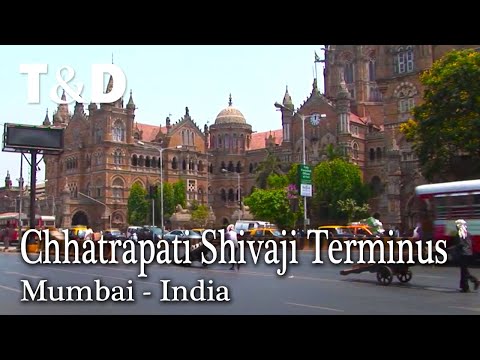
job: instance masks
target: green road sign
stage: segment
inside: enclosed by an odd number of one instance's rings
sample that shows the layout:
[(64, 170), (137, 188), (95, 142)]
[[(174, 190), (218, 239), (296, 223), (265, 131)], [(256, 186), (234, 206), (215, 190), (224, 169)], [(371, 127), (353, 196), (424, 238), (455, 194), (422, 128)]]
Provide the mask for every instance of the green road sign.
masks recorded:
[(300, 185), (305, 184), (312, 184), (312, 170), (310, 166), (308, 165), (299, 165), (298, 168), (298, 173), (299, 183)]
[(308, 165), (299, 165), (297, 169), (298, 169), (298, 185), (300, 189), (300, 195), (303, 196), (308, 197), (312, 197), (312, 170), (310, 166)]

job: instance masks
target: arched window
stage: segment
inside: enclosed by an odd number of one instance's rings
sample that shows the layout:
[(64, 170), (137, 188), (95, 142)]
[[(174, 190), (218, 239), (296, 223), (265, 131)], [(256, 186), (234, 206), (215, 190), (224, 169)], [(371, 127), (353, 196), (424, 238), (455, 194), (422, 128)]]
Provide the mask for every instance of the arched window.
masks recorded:
[(370, 183), (371, 189), (375, 197), (381, 194), (382, 190), (382, 184), (380, 179), (378, 176), (374, 176), (371, 181)]
[(357, 142), (353, 142), (352, 147), (353, 153), (352, 155), (353, 159), (358, 160), (359, 158), (359, 146)]
[(405, 47), (402, 46), (397, 49), (394, 55), (394, 74), (401, 74), (413, 72), (414, 68), (414, 54), (412, 45), (409, 45)]
[(100, 144), (103, 140), (103, 129), (99, 126), (98, 126), (95, 131), (95, 142), (96, 144)]
[(370, 148), (369, 153), (369, 157), (370, 161), (374, 161), (375, 159), (375, 150), (374, 148)]
[(138, 156), (134, 154), (131, 159), (131, 162), (132, 166), (138, 166)]
[(120, 178), (115, 178), (112, 183), (112, 195), (114, 199), (119, 200), (123, 199), (123, 195), (124, 183), (122, 179)]
[(175, 170), (178, 168), (177, 159), (176, 157), (173, 157), (171, 164), (172, 169)]
[(234, 190), (233, 189), (229, 189), (228, 194), (228, 201), (232, 202), (235, 201), (235, 200)]
[(226, 193), (225, 189), (221, 189), (221, 200), (225, 202), (227, 199)]
[(113, 141), (124, 142), (126, 137), (125, 134), (125, 126), (122, 120), (116, 120), (113, 125), (112, 132), (112, 137)]
[(117, 165), (122, 165), (122, 155), (121, 150), (117, 149), (114, 153), (114, 164)]
[(101, 179), (97, 179), (95, 184), (96, 190), (96, 194), (95, 194), (97, 198), (100, 198), (102, 195), (102, 181)]
[(411, 113), (411, 112), (415, 106), (415, 97), (417, 93), (416, 87), (411, 83), (403, 83), (398, 86), (395, 90), (393, 95), (398, 99), (398, 106), (399, 120), (402, 121), (407, 120)]

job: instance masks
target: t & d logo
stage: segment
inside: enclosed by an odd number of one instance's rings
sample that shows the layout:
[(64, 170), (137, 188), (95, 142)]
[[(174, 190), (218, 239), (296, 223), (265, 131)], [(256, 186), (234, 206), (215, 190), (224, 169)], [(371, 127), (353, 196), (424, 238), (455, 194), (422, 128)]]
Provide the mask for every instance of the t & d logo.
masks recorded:
[[(122, 97), (125, 93), (126, 87), (126, 77), (121, 68), (114, 64), (92, 64), (91, 69), (91, 97), (90, 101), (94, 103), (111, 103), (116, 101)], [(75, 77), (75, 71), (72, 67), (67, 65), (62, 67), (57, 70), (56, 75), (57, 84), (52, 87), (49, 96), (51, 100), (58, 104), (67, 104), (75, 101), (81, 103), (87, 103), (90, 102), (81, 96), (84, 88), (84, 84), (79, 82), (71, 87), (69, 83)], [(27, 74), (27, 95), (29, 104), (38, 104), (40, 101), (40, 74), (48, 74), (48, 64), (20, 64), (19, 72), (22, 74)], [(104, 92), (104, 74), (110, 74), (113, 79), (113, 88), (107, 93)], [(69, 101), (63, 101), (58, 95), (58, 88), (61, 88), (73, 99)], [(66, 70), (66, 74), (62, 73)]]

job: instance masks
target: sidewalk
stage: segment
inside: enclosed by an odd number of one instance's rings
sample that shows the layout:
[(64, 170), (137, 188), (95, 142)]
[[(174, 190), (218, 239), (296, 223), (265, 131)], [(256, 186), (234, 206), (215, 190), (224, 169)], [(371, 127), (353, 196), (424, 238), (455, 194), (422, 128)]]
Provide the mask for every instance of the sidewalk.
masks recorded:
[(16, 245), (12, 246), (9, 247), (8, 250), (5, 250), (5, 248), (2, 244), (0, 247), (0, 252), (20, 252), (20, 248), (19, 250)]

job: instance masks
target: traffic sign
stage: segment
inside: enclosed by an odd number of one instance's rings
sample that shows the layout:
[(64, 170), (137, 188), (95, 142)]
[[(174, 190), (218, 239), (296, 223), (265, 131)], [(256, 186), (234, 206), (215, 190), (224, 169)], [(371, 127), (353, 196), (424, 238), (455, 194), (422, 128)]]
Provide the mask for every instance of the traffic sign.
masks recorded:
[(312, 170), (310, 166), (301, 164), (297, 168), (298, 183), (300, 190), (300, 194), (301, 196), (312, 197)]
[(308, 197), (312, 197), (312, 185), (310, 184), (301, 184), (300, 187), (300, 195), (303, 196)]

